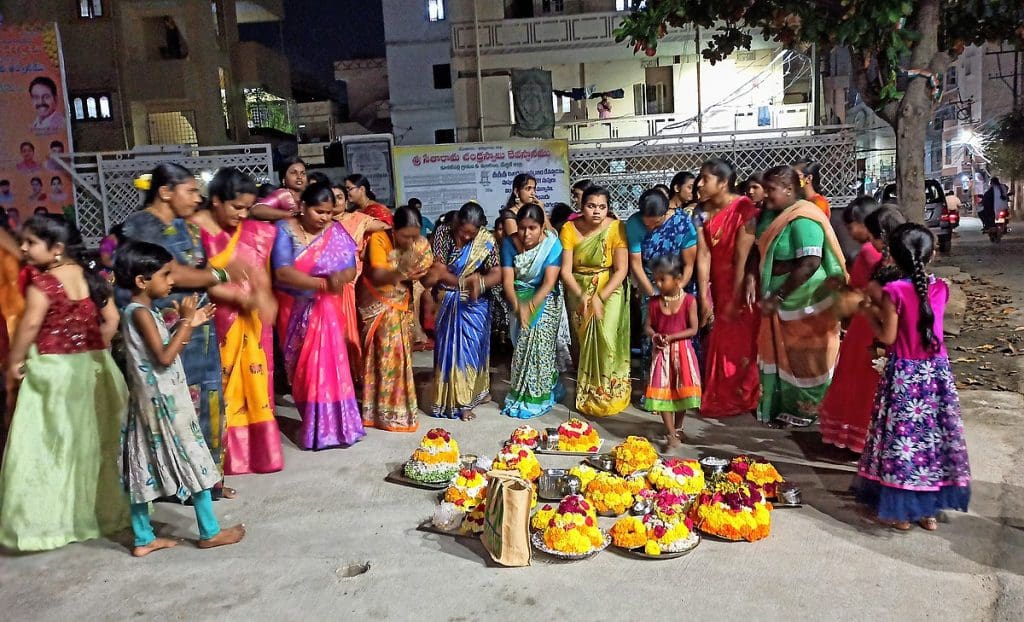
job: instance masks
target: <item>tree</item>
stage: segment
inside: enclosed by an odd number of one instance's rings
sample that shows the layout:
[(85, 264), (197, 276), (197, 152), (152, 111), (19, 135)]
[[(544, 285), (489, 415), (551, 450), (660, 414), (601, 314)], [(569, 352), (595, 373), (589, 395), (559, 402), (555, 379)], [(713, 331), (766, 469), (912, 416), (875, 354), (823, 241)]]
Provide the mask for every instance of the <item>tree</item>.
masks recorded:
[(897, 190), (904, 208), (919, 221), (923, 217), (924, 195), (924, 143), (927, 125), (942, 94), (943, 78), (951, 60), (963, 51), (966, 45), (1005, 40), (1024, 46), (1024, 2), (1018, 0), (835, 0), (650, 0), (641, 2), (633, 1), (633, 11), (615, 32), (617, 42), (629, 40), (635, 51), (654, 56), (659, 40), (673, 27), (696, 26), (709, 35), (700, 54), (713, 65), (740, 49), (749, 49), (754, 35), (760, 32), (766, 40), (773, 40), (788, 48), (805, 49), (813, 45), (823, 52), (845, 45), (850, 51), (853, 68), (852, 81), (864, 101), (895, 129), (897, 144)]
[(1018, 108), (1001, 118), (995, 128), (988, 137), (988, 147), (985, 152), (990, 161), (991, 168), (1001, 176), (1003, 181), (1009, 183), (1010, 188), (1014, 190), (1017, 198), (1014, 202), (1015, 212), (1020, 213), (1022, 190), (1019, 186), (1024, 179), (1024, 108)]

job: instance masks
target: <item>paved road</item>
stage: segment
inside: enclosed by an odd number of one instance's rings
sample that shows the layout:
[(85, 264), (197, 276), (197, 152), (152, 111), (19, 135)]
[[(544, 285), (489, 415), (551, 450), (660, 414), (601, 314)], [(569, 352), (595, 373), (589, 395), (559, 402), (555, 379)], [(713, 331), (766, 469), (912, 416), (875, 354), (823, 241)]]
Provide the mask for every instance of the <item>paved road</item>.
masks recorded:
[[(555, 564), (538, 557), (528, 569), (497, 569), (486, 562), (479, 543), (417, 532), (416, 525), (433, 511), (434, 494), (384, 482), (384, 476), (410, 453), (420, 436), (372, 432), (352, 449), (309, 453), (285, 444), (286, 469), (280, 474), (230, 478), (242, 497), (215, 504), (222, 521), (244, 521), (251, 531), (242, 545), (204, 552), (187, 545), (140, 560), (129, 557), (123, 542), (93, 541), (44, 554), (0, 558), (0, 602), (8, 620), (212, 619), (225, 620), (476, 620), (501, 618), (520, 620), (679, 620), (693, 617), (717, 620), (1024, 620), (1024, 508), (1024, 400), (1018, 393), (969, 391), (961, 395), (975, 480), (970, 514), (950, 514), (935, 534), (917, 528), (902, 534), (864, 525), (844, 493), (854, 467), (826, 460), (816, 432), (768, 430), (745, 417), (727, 421), (689, 420), (686, 457), (754, 451), (766, 456), (805, 491), (806, 508), (774, 511), (771, 538), (755, 544), (706, 541), (690, 556), (671, 561), (636, 561), (609, 551), (583, 563)], [(485, 406), (474, 423), (445, 422), (466, 452), (490, 454), (517, 424)], [(615, 440), (629, 434), (657, 434), (660, 426), (652, 416), (632, 411), (596, 423), (603, 437)], [(949, 262), (984, 265), (994, 275), (988, 243), (965, 226)], [(188, 508), (160, 504), (154, 516), (162, 533), (194, 538), (195, 523)], [(1015, 233), (999, 250), (999, 261), (1020, 262), (1020, 239)], [(367, 573), (344, 579), (346, 565), (370, 562)], [(417, 374), (421, 382), (429, 378), (430, 357), (420, 357)], [(568, 414), (563, 408), (534, 425), (555, 425)], [(508, 373), (500, 370), (493, 377), (498, 394), (505, 392)], [(570, 459), (543, 459), (544, 466), (569, 466)], [(421, 432), (436, 422), (424, 419)]]

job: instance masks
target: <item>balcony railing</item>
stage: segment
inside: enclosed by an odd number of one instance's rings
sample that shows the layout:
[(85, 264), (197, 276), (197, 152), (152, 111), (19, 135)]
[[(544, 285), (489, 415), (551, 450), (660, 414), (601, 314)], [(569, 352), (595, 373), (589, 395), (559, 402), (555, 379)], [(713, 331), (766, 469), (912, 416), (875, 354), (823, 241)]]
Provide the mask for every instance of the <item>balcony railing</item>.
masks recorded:
[[(591, 47), (615, 45), (613, 33), (625, 16), (623, 12), (610, 12), (554, 16), (534, 18), (479, 21), (480, 54), (532, 51), (565, 48), (568, 44), (577, 47)], [(452, 26), (452, 49), (455, 54), (472, 54), (477, 50), (473, 23), (457, 23)], [(693, 38), (693, 30), (674, 30), (665, 39), (671, 41)]]

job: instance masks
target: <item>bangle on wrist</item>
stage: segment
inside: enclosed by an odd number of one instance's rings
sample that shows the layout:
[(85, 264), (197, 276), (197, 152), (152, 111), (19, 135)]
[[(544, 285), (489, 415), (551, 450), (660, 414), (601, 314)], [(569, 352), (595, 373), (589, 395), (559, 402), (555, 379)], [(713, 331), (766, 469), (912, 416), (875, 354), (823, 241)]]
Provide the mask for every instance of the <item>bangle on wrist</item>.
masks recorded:
[(212, 268), (211, 271), (212, 274), (219, 284), (225, 284), (230, 282), (230, 277), (225, 269), (217, 268)]
[(319, 282), (317, 286), (317, 292), (326, 292), (328, 289), (328, 280), (325, 278), (319, 278)]

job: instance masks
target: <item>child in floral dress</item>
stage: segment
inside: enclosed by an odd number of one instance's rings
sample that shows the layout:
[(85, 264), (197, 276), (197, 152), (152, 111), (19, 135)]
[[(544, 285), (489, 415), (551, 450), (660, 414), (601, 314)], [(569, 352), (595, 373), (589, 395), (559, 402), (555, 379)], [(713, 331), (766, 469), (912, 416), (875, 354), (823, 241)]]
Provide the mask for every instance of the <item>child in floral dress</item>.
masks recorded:
[(152, 307), (153, 300), (167, 296), (175, 283), (170, 273), (173, 256), (161, 246), (144, 242), (132, 242), (118, 250), (114, 267), (118, 287), (132, 292), (131, 301), (123, 311), (122, 331), (127, 353), (127, 367), (131, 396), (127, 420), (122, 435), (121, 476), (130, 498), (131, 522), (135, 537), (133, 555), (139, 557), (177, 544), (176, 540), (156, 537), (150, 522), (149, 502), (162, 497), (175, 496), (183, 500), (192, 499), (199, 528), (199, 549), (238, 543), (246, 534), (243, 524), (221, 530), (213, 511), (211, 490), (221, 479), (220, 471), (210, 452), (198, 421), (179, 354), (188, 343), (193, 329), (206, 323), (213, 314), (213, 304), (200, 307), (196, 294), (185, 298), (176, 309), (182, 318), (172, 335)]
[(903, 278), (870, 289), (865, 310), (880, 341), (887, 345), (887, 363), (876, 393), (871, 424), (854, 485), (858, 500), (869, 507), (881, 522), (899, 530), (908, 530), (914, 520), (929, 532), (938, 528), (937, 513), (944, 509), (967, 510), (970, 497), (970, 470), (957, 391), (943, 340), (943, 312), (949, 296), (948, 285), (925, 272), (925, 266), (933, 257), (934, 237), (927, 228), (911, 223), (897, 227), (890, 236), (889, 251)]

